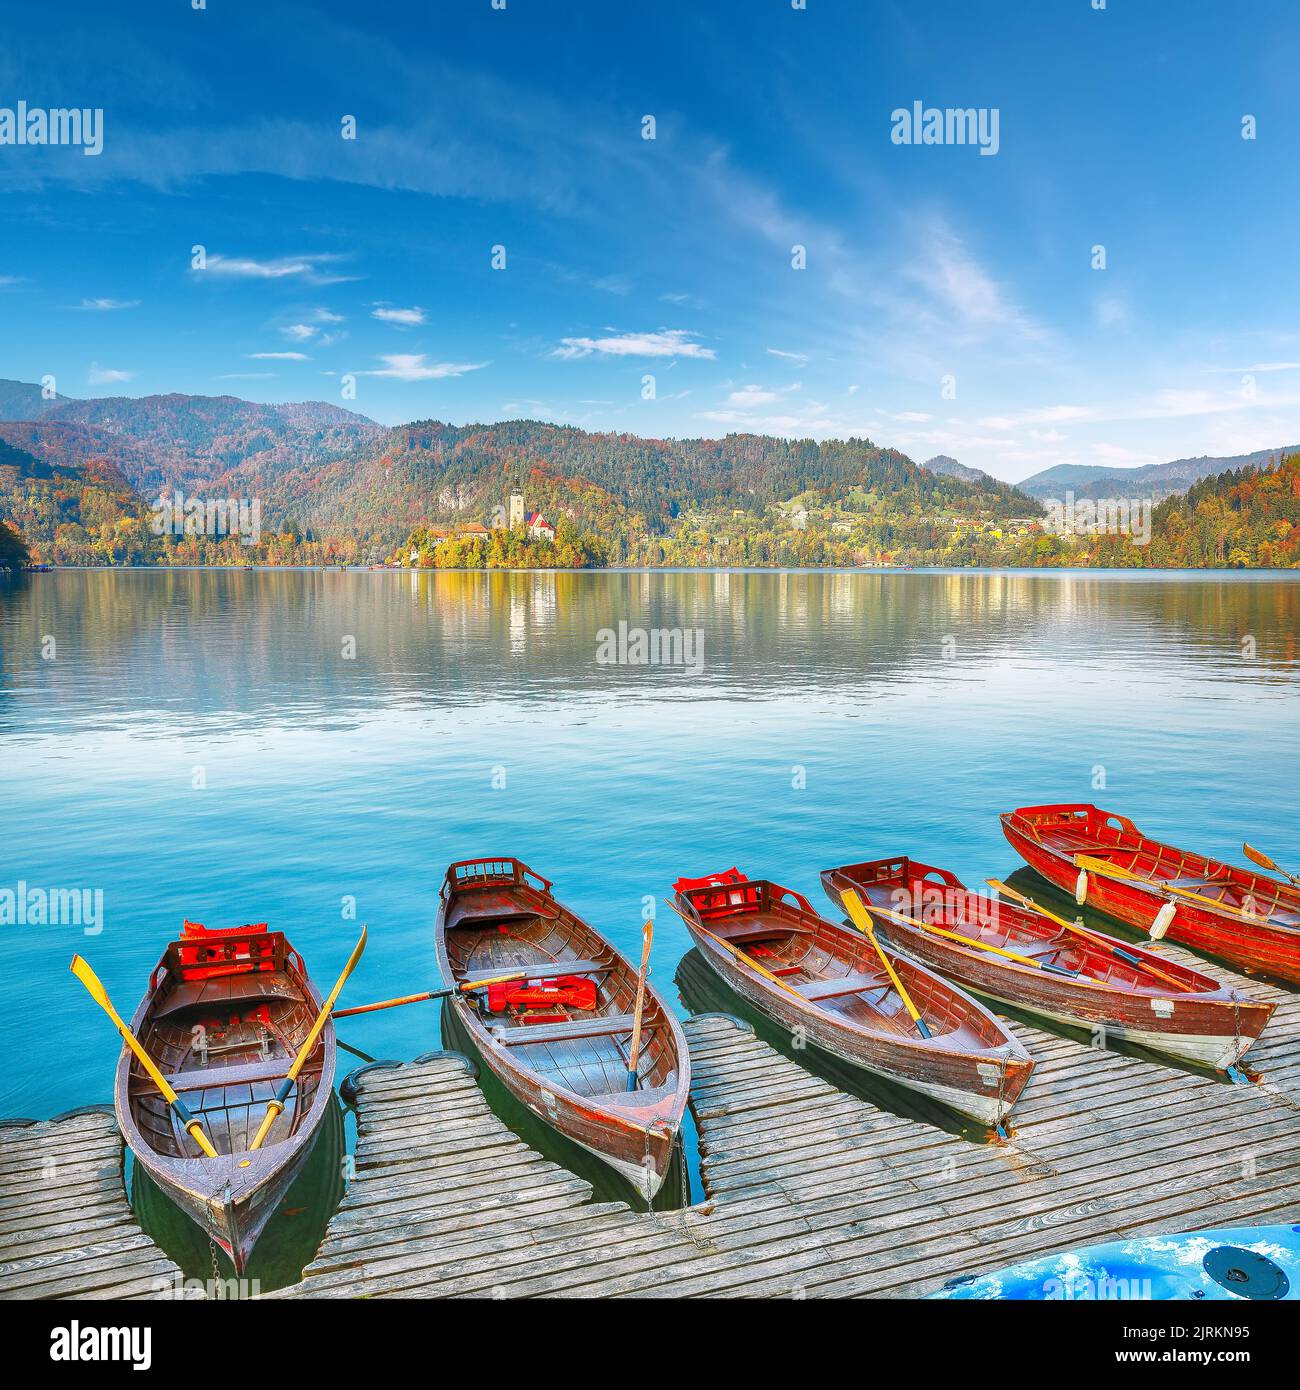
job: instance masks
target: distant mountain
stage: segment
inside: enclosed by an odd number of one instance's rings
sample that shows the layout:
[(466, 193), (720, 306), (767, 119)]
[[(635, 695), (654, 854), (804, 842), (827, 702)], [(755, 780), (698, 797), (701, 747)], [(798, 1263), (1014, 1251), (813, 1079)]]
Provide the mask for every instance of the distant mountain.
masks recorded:
[(969, 482), (992, 482), (996, 481), (986, 472), (960, 463), (950, 456), (940, 455), (926, 461), (922, 466), (932, 473), (953, 477)]
[(1018, 484), (1019, 488), (1040, 501), (1063, 500), (1069, 491), (1078, 499), (1151, 497), (1155, 502), (1184, 493), (1200, 479), (1247, 467), (1262, 468), (1300, 450), (1300, 446), (1291, 446), (1232, 457), (1203, 456), (1176, 460), (1168, 463), (1129, 468), (1088, 465), (1058, 465), (1034, 475)]
[(89, 428), (100, 441), (116, 439), (122, 443), (122, 469), (135, 487), (151, 497), (167, 486), (193, 492), (220, 486), (224, 476), (236, 469), (263, 486), (280, 473), (317, 467), (345, 455), (385, 433), (385, 428), (360, 415), (327, 403), (261, 405), (230, 396), (206, 397), (174, 393), (136, 398), (118, 397), (58, 402), (38, 417), (42, 426), (56, 422)]
[(57, 396), (50, 400), (44, 399), (39, 385), (0, 378), (0, 421), (28, 421), (40, 418), (59, 405), (69, 403), (70, 398)]

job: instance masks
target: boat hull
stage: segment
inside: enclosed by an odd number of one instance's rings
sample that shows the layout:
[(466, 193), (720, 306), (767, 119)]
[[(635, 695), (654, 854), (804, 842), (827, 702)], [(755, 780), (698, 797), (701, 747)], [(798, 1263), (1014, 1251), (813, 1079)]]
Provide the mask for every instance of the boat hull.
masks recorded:
[[(1261, 974), (1300, 985), (1300, 929), (1282, 925), (1272, 926), (1261, 920), (1254, 922), (1191, 900), (1176, 899), (1178, 905), (1165, 935), (1171, 940), (1231, 964), (1247, 972)], [(1087, 848), (1068, 853), (1042, 841), (1029, 817), (1036, 814), (1067, 813), (1093, 807), (1028, 807), (1000, 817), (1005, 837), (1026, 862), (1059, 889), (1073, 896), (1079, 872), (1072, 853), (1088, 853)], [(1122, 880), (1091, 872), (1088, 876), (1087, 904), (1142, 932), (1147, 932), (1170, 896), (1146, 881)], [(1204, 861), (1207, 871), (1242, 874), (1240, 870), (1212, 861)], [(1243, 875), (1244, 881), (1258, 881), (1258, 875)], [(1140, 844), (1158, 845), (1139, 836)]]
[[(1237, 1063), (1266, 1026), (1275, 1006), (1246, 997), (1212, 977), (1105, 936), (1080, 937), (1026, 907), (971, 893), (952, 873), (903, 856), (823, 871), (823, 885), (830, 900), (839, 905), (843, 891), (854, 890), (876, 922), (878, 935), (909, 956), (986, 999), (1020, 1009), (1056, 1023), (1088, 1030), (1103, 1047), (1108, 1038), (1122, 1039), (1188, 1062), (1224, 1069)], [(900, 920), (896, 905), (901, 901), (914, 921)], [(1043, 967), (1043, 961), (1063, 966), (1073, 973)], [(1024, 955), (1021, 962), (998, 950)], [(952, 939), (966, 936), (973, 945)]]
[[(513, 1097), (550, 1127), (607, 1164), (648, 1202), (658, 1193), (669, 1171), (689, 1091), (689, 1053), (679, 1022), (647, 978), (637, 1088), (625, 1090), (630, 1026), (565, 1038), (556, 1049), (549, 1041), (547, 1025), (528, 1024), (505, 1013), (482, 1012), (462, 993), (447, 1003), (486, 1065)], [(579, 1013), (578, 1020), (629, 1019), (634, 1005), (637, 971), (604, 936), (554, 900), (549, 883), (515, 860), (472, 860), (450, 865), (441, 896), (435, 943), (441, 975), (448, 982), (465, 980), (471, 962), (477, 972), (524, 970), (550, 962), (560, 974), (568, 960), (597, 985), (597, 1008)]]
[[(233, 934), (217, 932), (172, 943), (152, 975), (149, 989), (133, 1016), (131, 1029), (154, 1055), (218, 1149), (216, 1158), (202, 1156), (125, 1046), (118, 1058), (113, 1101), (118, 1124), (138, 1163), (160, 1189), (229, 1257), (237, 1275), (243, 1275), (260, 1235), (312, 1151), (332, 1099), (336, 1052), (333, 1021), (327, 1020), (285, 1106), (260, 1149), (250, 1152), (245, 1145), (259, 1125), (270, 1099), (324, 1003), (301, 958), (278, 932), (256, 937), (275, 951), (274, 970), (264, 974), (247, 968), (248, 962), (206, 978), (183, 979), (179, 951), (212, 945), (217, 951)], [(232, 1060), (226, 1081), (220, 1069), (191, 1070), (185, 1039), (252, 1005), (278, 1020), (275, 1030), (280, 1055), (254, 1067), (254, 1076)], [(198, 1090), (183, 1084), (192, 1075)], [(176, 1005), (186, 989), (191, 997)]]
[(469, 1034), (484, 1062), (515, 1100), (560, 1134), (609, 1166), (648, 1201), (657, 1195), (667, 1175), (677, 1134), (677, 1127), (647, 1126), (626, 1120), (560, 1087), (541, 1085), (534, 1073), (510, 1064), (507, 1051), (491, 1041), (471, 1006), (454, 1000), (447, 1006), (455, 1009), (459, 1026)]
[(1006, 1121), (1028, 1080), (1033, 1062), (1018, 1044), (1010, 1042), (997, 1059), (976, 1058), (959, 1052), (940, 1056), (907, 1043), (847, 1030), (783, 994), (767, 989), (702, 936), (692, 931), (697, 949), (713, 970), (745, 1001), (786, 1030), (824, 1052), (863, 1071), (920, 1093), (983, 1125), (993, 1127)]

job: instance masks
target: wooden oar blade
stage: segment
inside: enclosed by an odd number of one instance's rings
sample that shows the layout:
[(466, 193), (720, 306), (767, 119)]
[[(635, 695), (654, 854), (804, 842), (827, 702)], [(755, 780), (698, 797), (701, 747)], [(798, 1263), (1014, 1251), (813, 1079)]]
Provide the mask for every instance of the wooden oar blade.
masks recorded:
[(1265, 853), (1254, 848), (1248, 844), (1243, 844), (1243, 852), (1247, 859), (1268, 871), (1275, 872), (1281, 872), (1277, 864)]
[(91, 995), (101, 1007), (111, 1010), (112, 1007), (104, 987), (91, 967), (79, 954), (74, 954), (70, 966), (71, 972), (80, 980)]

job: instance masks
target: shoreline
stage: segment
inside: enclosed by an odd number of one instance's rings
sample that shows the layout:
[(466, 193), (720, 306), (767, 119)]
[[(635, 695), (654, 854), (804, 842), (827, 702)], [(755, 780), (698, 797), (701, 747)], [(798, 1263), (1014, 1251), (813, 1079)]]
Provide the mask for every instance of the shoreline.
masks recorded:
[(888, 565), (844, 566), (616, 566), (569, 568), (565, 567), (444, 567), (340, 565), (49, 565), (37, 570), (0, 571), (0, 578), (61, 573), (289, 573), (423, 575), (454, 574), (506, 575), (511, 574), (595, 575), (666, 574), (884, 574), (895, 575), (918, 574), (945, 575), (977, 574), (1182, 576), (1217, 575), (1300, 577), (1300, 567), (1195, 567), (1189, 568), (1129, 566), (902, 566)]

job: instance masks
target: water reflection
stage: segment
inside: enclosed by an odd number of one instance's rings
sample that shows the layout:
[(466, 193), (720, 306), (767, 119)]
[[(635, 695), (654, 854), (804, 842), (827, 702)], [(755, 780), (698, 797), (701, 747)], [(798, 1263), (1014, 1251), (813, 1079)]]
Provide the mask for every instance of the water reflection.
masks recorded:
[[(1264, 684), (1295, 675), (1300, 656), (1300, 583), (1273, 575), (1154, 575), (1083, 572), (785, 572), (525, 573), (164, 570), (59, 572), (0, 582), (0, 729), (50, 728), (87, 720), (135, 728), (261, 712), (280, 723), (335, 726), (376, 707), (459, 707), (484, 700), (567, 702), (787, 697), (854, 698), (918, 680), (941, 684), (1007, 661), (1024, 669), (1093, 668), (1132, 677), (1196, 661), (1199, 676)], [(638, 629), (697, 629), (704, 634), (704, 667), (698, 681), (678, 669), (597, 664), (597, 633), (621, 622)], [(53, 638), (57, 659), (41, 656)]]

